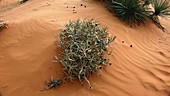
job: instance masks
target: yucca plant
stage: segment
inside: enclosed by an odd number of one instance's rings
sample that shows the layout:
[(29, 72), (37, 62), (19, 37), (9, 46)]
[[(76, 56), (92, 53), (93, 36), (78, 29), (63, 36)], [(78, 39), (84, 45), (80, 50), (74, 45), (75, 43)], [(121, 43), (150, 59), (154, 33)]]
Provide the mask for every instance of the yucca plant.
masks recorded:
[(145, 22), (145, 19), (146, 21), (148, 17), (148, 13), (147, 10), (141, 5), (139, 0), (107, 0), (108, 7), (110, 11), (115, 12), (116, 15), (121, 19), (126, 22), (130, 25), (138, 25)]
[(164, 31), (165, 31), (165, 29), (161, 24), (158, 17), (159, 16), (163, 17), (168, 16), (170, 15), (170, 4), (169, 0), (153, 0), (152, 4), (154, 9), (154, 10), (150, 16), (151, 19), (157, 27)]
[(109, 45), (115, 38), (114, 36), (112, 37), (108, 37), (108, 32), (107, 28), (103, 27), (97, 22), (93, 20), (83, 19), (79, 19), (75, 21), (70, 21), (65, 25), (65, 29), (61, 32), (60, 37), (60, 46), (63, 51), (63, 54), (61, 59), (55, 58), (62, 64), (64, 73), (66, 74), (66, 79), (72, 81), (76, 80), (77, 78), (83, 85), (82, 80), (86, 80), (91, 88), (92, 88), (90, 83), (88, 79), (89, 79), (90, 75), (101, 69), (104, 65), (108, 64), (108, 60), (104, 55), (104, 53)]
[(144, 0), (143, 2), (143, 6), (145, 6), (150, 4), (154, 1), (152, 0)]
[(160, 16), (165, 16), (170, 15), (170, 5), (169, 0), (153, 0), (153, 1), (152, 5), (153, 3), (153, 7), (155, 11), (154, 10), (153, 15)]

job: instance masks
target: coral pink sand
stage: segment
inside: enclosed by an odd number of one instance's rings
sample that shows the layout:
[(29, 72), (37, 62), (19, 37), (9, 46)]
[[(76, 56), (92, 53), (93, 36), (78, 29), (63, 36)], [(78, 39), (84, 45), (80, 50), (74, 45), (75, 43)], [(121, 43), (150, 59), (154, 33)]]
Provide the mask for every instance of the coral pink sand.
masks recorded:
[[(147, 23), (138, 27), (131, 28), (107, 11), (103, 4), (98, 1), (92, 0), (31, 0), (23, 4), (14, 8), (4, 11), (0, 11), (0, 18), (8, 22), (10, 28), (0, 31), (0, 92), (2, 96), (169, 96), (170, 88), (170, 21), (162, 18), (160, 19), (162, 24), (167, 30), (163, 32), (150, 22)], [(58, 35), (64, 26), (64, 23), (70, 20), (74, 20), (80, 18), (92, 18), (99, 21), (103, 25), (108, 27), (110, 35), (116, 35), (117, 37), (115, 41), (112, 45), (113, 53), (109, 57), (113, 65), (105, 67), (100, 74), (98, 73), (90, 77), (90, 80), (94, 90), (89, 89), (86, 82), (84, 88), (77, 80), (73, 83), (65, 82), (60, 86), (48, 91), (41, 92), (40, 90), (45, 87), (44, 82), (50, 80), (50, 76), (52, 76), (56, 79), (65, 77), (62, 71), (62, 66), (58, 63), (53, 63), (51, 62), (56, 54), (60, 50), (57, 48), (58, 42)], [(0, 5), (15, 3), (14, 0), (1, 0)], [(73, 13), (73, 8), (74, 6), (77, 13)], [(83, 3), (83, 7), (79, 5)]]

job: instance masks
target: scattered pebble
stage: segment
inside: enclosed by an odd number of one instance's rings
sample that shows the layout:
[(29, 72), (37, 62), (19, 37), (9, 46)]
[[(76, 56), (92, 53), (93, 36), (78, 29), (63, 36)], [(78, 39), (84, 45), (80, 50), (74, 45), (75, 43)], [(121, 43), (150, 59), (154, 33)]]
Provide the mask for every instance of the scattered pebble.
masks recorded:
[(79, 5), (82, 6), (83, 6), (83, 4)]
[(132, 45), (129, 46), (132, 47)]
[(124, 43), (124, 41), (121, 42)]
[(74, 6), (73, 8), (75, 8)]
[(83, 6), (86, 8), (88, 6)]
[(68, 7), (69, 6), (65, 7), (68, 8)]
[(90, 89), (93, 89), (93, 87), (90, 87)]

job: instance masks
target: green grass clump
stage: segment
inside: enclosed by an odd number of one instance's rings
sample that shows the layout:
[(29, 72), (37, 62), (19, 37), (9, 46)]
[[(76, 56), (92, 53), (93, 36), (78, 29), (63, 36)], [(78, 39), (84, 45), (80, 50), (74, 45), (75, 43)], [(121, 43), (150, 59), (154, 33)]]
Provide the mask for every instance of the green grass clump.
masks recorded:
[(170, 4), (169, 0), (153, 0), (153, 3), (152, 4), (155, 11), (154, 10), (153, 15), (158, 16), (163, 16), (161, 17), (165, 16), (169, 16), (170, 14)]
[(124, 21), (130, 25), (138, 25), (145, 22), (146, 21), (148, 16), (148, 12), (146, 10), (140, 3), (138, 0), (108, 0), (107, 2), (109, 10), (110, 10), (116, 14), (116, 16), (117, 16)]
[(154, 10), (150, 16), (151, 19), (156, 26), (164, 31), (165, 29), (161, 24), (158, 17), (159, 16), (163, 17), (168, 16), (170, 15), (170, 4), (169, 0), (153, 0), (152, 5), (154, 9)]
[[(116, 14), (117, 18), (118, 17), (127, 23), (131, 26), (132, 25), (139, 25), (149, 19), (153, 21), (153, 22), (156, 26), (164, 31), (165, 29), (161, 24), (158, 17), (159, 16), (163, 17), (168, 16), (170, 15), (170, 1), (168, 0), (106, 0), (108, 8), (111, 12)], [(147, 6), (151, 4), (154, 10), (155, 11), (151, 11), (149, 6)]]
[(108, 32), (107, 28), (102, 27), (99, 23), (93, 20), (83, 19), (79, 19), (75, 21), (70, 21), (65, 25), (65, 29), (61, 32), (60, 37), (60, 47), (62, 48), (63, 52), (62, 51), (63, 55), (62, 58), (59, 60), (61, 63), (63, 67), (63, 70), (67, 77), (65, 77), (71, 81), (73, 81), (77, 79), (83, 84), (82, 81), (83, 80), (87, 81), (91, 89), (91, 85), (88, 79), (89, 79), (90, 75), (94, 73), (99, 69), (100, 69), (107, 64), (108, 64), (108, 60), (104, 55), (104, 53), (109, 45), (115, 38), (116, 37), (108, 37)]

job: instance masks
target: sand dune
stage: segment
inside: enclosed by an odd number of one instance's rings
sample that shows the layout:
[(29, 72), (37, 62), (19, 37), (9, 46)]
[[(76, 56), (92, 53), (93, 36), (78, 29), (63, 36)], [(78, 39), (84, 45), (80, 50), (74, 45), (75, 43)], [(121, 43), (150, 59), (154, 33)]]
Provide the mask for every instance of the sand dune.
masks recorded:
[[(146, 24), (139, 27), (131, 28), (107, 11), (104, 6), (100, 2), (93, 0), (31, 0), (26, 3), (1, 12), (0, 13), (0, 18), (1, 18), (9, 23), (9, 28), (5, 29), (0, 32), (0, 92), (2, 96), (169, 96), (170, 94), (170, 24), (169, 20), (161, 18), (161, 22), (166, 29), (166, 32), (163, 32), (150, 22), (147, 22)], [(92, 18), (99, 21), (103, 25), (108, 27), (111, 35), (116, 35), (117, 37), (113, 44), (113, 53), (109, 57), (113, 65), (108, 66), (99, 73), (92, 76), (90, 80), (94, 89), (90, 90), (87, 83), (84, 87), (77, 81), (73, 83), (65, 82), (58, 87), (47, 91), (41, 92), (40, 90), (45, 87), (44, 82), (49, 80), (51, 75), (55, 78), (63, 78), (64, 74), (62, 73), (60, 64), (51, 62), (56, 54), (60, 50), (57, 48), (58, 42), (58, 34), (60, 33), (64, 23), (70, 20), (74, 20), (79, 18)], [(9, 4), (14, 2), (14, 0), (1, 0), (0, 5)], [(77, 13), (73, 13), (73, 8), (74, 6)], [(83, 7), (79, 5), (83, 3)]]

